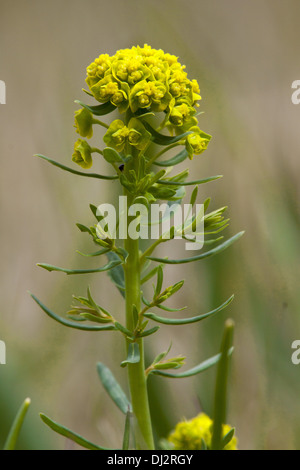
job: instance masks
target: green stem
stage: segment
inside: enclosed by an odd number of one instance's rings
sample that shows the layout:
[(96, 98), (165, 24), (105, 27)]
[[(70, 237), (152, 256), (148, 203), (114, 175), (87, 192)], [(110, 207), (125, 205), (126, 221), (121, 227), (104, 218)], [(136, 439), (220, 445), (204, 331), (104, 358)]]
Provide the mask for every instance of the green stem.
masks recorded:
[[(128, 370), (129, 382), (133, 411), (136, 418), (136, 425), (135, 436), (137, 449), (154, 449), (154, 445), (147, 389), (145, 373), (143, 339), (138, 340), (140, 352), (140, 359), (139, 363), (132, 364), (128, 364)], [(125, 242), (125, 248), (128, 253), (128, 257), (126, 262), (125, 269), (126, 317), (126, 327), (132, 332), (135, 328), (133, 313), (133, 305), (135, 305), (138, 311), (141, 309), (140, 278), (139, 240), (133, 240), (128, 236)], [(128, 196), (128, 208), (130, 205), (132, 197)], [(127, 340), (127, 349), (129, 343)]]

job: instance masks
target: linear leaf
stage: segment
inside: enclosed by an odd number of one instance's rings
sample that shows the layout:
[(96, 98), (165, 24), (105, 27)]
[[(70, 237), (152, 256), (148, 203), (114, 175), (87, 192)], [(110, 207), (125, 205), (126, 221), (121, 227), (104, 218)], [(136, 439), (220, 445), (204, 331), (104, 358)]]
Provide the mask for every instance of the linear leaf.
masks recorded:
[(104, 318), (99, 316), (94, 315), (90, 313), (83, 312), (81, 313), (80, 314), (80, 318), (82, 318), (89, 321), (102, 324), (105, 323), (111, 323), (112, 321), (112, 320), (108, 318)]
[(170, 159), (163, 161), (157, 161), (153, 162), (154, 165), (162, 167), (169, 167), (174, 166), (182, 162), (188, 157), (188, 153), (186, 149), (184, 149), (175, 156)]
[(55, 422), (43, 413), (40, 413), (40, 416), (43, 422), (50, 428), (55, 432), (69, 439), (83, 447), (90, 450), (113, 450), (111, 449), (104, 448), (92, 443), (84, 438), (78, 434), (63, 426)]
[(148, 330), (144, 331), (137, 336), (141, 337), (144, 337), (149, 336), (153, 334), (158, 331), (158, 329), (161, 327), (154, 327)]
[(97, 116), (102, 116), (107, 114), (115, 110), (116, 108), (116, 106), (115, 106), (109, 101), (101, 105), (93, 106), (89, 106), (78, 100), (75, 100), (75, 103), (79, 104), (83, 107), (90, 111), (93, 114)]
[(192, 132), (190, 131), (189, 131), (177, 136), (168, 136), (161, 134), (154, 129), (153, 129), (151, 125), (145, 121), (143, 123), (146, 129), (152, 134), (152, 141), (160, 145), (169, 145), (177, 142), (183, 139)]
[(230, 443), (234, 436), (235, 432), (235, 428), (233, 428), (223, 437), (221, 445), (222, 449), (222, 450)]
[(115, 327), (124, 334), (128, 336), (129, 337), (133, 337), (133, 333), (121, 324), (119, 322), (115, 322)]
[(119, 258), (118, 260), (112, 261), (100, 268), (93, 269), (79, 270), (73, 270), (62, 268), (47, 264), (43, 263), (39, 263), (36, 265), (45, 269), (50, 272), (54, 271), (61, 272), (66, 273), (64, 274), (71, 275), (84, 274), (102, 272), (107, 271), (121, 264), (122, 262)]
[(108, 247), (107, 249), (103, 249), (96, 252), (86, 254), (86, 253), (81, 252), (77, 250), (76, 252), (81, 255), (85, 257), (95, 257), (100, 256), (109, 252), (110, 250)]
[[(123, 266), (120, 263), (119, 265), (108, 271), (108, 274), (113, 283), (114, 283), (123, 297), (125, 298), (125, 279)], [(119, 260), (119, 258), (115, 253), (111, 252), (110, 251), (107, 255), (108, 260), (112, 262), (112, 261)]]
[(188, 258), (175, 260), (171, 260), (163, 258), (148, 257), (146, 258), (160, 263), (169, 264), (182, 264), (200, 260), (203, 259), (213, 256), (223, 251), (231, 245), (240, 238), (246, 232), (242, 231), (232, 237), (223, 243), (219, 245), (211, 250), (196, 256)]
[(160, 184), (167, 185), (181, 186), (185, 186), (201, 184), (207, 183), (218, 179), (222, 178), (222, 175), (216, 175), (218, 176), (214, 176), (198, 180), (192, 181), (186, 181), (180, 182), (164, 180), (158, 180), (159, 185)]
[(31, 400), (27, 397), (21, 406), (14, 420), (10, 430), (4, 446), (3, 450), (15, 450), (16, 445), (17, 441), (19, 435), (26, 415), (30, 405), (31, 404)]
[(71, 328), (87, 331), (103, 331), (116, 330), (116, 328), (112, 325), (99, 326), (81, 325), (80, 322), (72, 322), (66, 319), (59, 316), (53, 312), (42, 303), (36, 296), (31, 293), (30, 294), (31, 296), (44, 312), (51, 318), (62, 324)]
[(159, 323), (171, 325), (181, 325), (199, 322), (211, 316), (212, 316), (225, 308), (231, 303), (234, 297), (234, 295), (233, 295), (221, 305), (215, 309), (205, 314), (199, 315), (194, 317), (182, 319), (172, 319), (160, 317), (152, 313), (145, 313), (144, 316), (150, 319)]
[(103, 386), (111, 398), (121, 411), (126, 415), (129, 409), (132, 413), (132, 407), (124, 392), (112, 373), (109, 368), (102, 363), (99, 362), (97, 365), (97, 371)]
[(38, 154), (34, 155), (45, 160), (51, 164), (63, 170), (71, 173), (77, 175), (82, 176), (99, 179), (106, 180), (113, 180), (118, 179), (118, 175), (110, 176), (102, 175), (94, 173), (87, 173), (76, 170), (73, 169), (51, 159), (47, 157), (40, 154)]
[(221, 358), (221, 354), (218, 354), (203, 362), (193, 368), (186, 371), (182, 373), (177, 374), (173, 374), (161, 371), (153, 370), (151, 373), (162, 376), (172, 378), (185, 378), (193, 376), (205, 371), (215, 365), (219, 362)]

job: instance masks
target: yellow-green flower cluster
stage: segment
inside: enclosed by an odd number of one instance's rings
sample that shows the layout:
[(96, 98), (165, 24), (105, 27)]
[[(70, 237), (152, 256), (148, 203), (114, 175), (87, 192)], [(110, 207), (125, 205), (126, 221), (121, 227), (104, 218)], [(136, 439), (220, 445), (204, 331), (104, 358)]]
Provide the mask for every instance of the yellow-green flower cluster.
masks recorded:
[(127, 127), (122, 120), (116, 120), (112, 122), (107, 131), (103, 139), (107, 146), (113, 148), (119, 152), (122, 152), (127, 142), (131, 145), (135, 147), (140, 150), (144, 150), (147, 146), (151, 139), (151, 135), (145, 128), (141, 122), (137, 118), (132, 118), (129, 122)]
[[(195, 112), (194, 107), (197, 101), (201, 99), (198, 83), (194, 80), (189, 80), (184, 66), (179, 63), (177, 57), (152, 48), (148, 44), (143, 47), (139, 46), (117, 51), (115, 55), (102, 54), (91, 64), (87, 68), (87, 76), (86, 81), (92, 94), (99, 102), (104, 103), (109, 101), (118, 108), (120, 112), (125, 112), (129, 107), (134, 114), (138, 109), (150, 108), (153, 112), (167, 111), (170, 115), (170, 125), (181, 126), (187, 122), (196, 125), (192, 117)], [(181, 113), (181, 119), (177, 119)]]
[[(168, 441), (173, 445), (175, 450), (199, 450), (203, 449), (203, 440), (209, 450), (211, 448), (212, 436), (212, 428), (213, 422), (206, 414), (202, 413), (195, 418), (191, 420), (178, 423), (175, 429), (168, 438)], [(225, 450), (237, 450), (237, 439), (234, 437), (224, 449)], [(228, 425), (223, 425), (223, 437), (230, 431), (231, 427)]]

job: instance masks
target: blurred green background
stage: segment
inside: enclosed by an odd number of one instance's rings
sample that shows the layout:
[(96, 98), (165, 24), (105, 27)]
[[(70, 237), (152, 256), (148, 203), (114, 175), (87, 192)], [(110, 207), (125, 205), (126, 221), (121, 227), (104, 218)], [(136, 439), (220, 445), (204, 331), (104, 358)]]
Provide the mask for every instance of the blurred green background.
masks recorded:
[[(122, 299), (105, 274), (75, 278), (40, 270), (34, 263), (45, 262), (62, 266), (84, 267), (88, 262), (75, 253), (76, 249), (91, 250), (91, 242), (77, 230), (75, 223), (91, 224), (93, 220), (87, 205), (111, 201), (116, 195), (116, 183), (83, 180), (52, 167), (31, 155), (41, 153), (69, 165), (76, 135), (73, 125), (74, 99), (84, 99), (85, 67), (100, 53), (112, 54), (118, 49), (146, 43), (175, 55), (186, 65), (189, 77), (199, 80), (202, 95), (200, 127), (214, 137), (205, 155), (194, 158), (190, 166), (192, 176), (203, 177), (223, 173), (223, 179), (200, 188), (201, 198), (212, 197), (212, 209), (228, 204), (231, 223), (227, 237), (243, 229), (247, 233), (236, 245), (217, 257), (197, 264), (166, 268), (166, 284), (185, 278), (185, 287), (171, 305), (189, 305), (187, 314), (200, 313), (217, 306), (235, 292), (235, 302), (217, 317), (192, 327), (162, 327), (159, 334), (148, 340), (149, 357), (173, 344), (173, 354), (186, 354), (189, 367), (216, 353), (219, 347), (224, 320), (229, 316), (237, 322), (228, 421), (236, 427), (240, 449), (300, 449), (299, 368), (291, 363), (291, 342), (300, 338), (299, 249), (299, 188), (300, 108), (291, 103), (291, 83), (300, 78), (299, 56), (300, 32), (298, 21), (300, 9), (299, 0), (204, 1), (200, 0), (114, 0), (14, 1), (0, 0), (0, 79), (5, 81), (7, 89), (6, 105), (0, 105), (0, 154), (1, 272), (0, 339), (7, 343), (7, 365), (0, 365), (0, 445), (18, 407), (27, 395), (33, 401), (19, 444), (22, 449), (70, 449), (74, 445), (52, 434), (39, 419), (38, 410), (102, 445), (121, 445), (123, 418), (102, 389), (96, 374), (96, 361), (106, 362), (125, 385), (126, 373), (118, 364), (124, 357), (124, 346), (117, 335), (78, 332), (65, 329), (44, 315), (27, 295), (28, 288), (61, 315), (69, 308), (72, 294), (84, 295), (88, 283), (100, 304), (122, 314)], [(212, 390), (215, 374), (213, 370), (196, 378), (168, 382), (158, 377), (150, 381), (156, 437), (165, 436), (180, 419), (194, 417), (201, 409), (212, 414)], [(99, 159), (94, 170), (109, 172), (107, 164)]]

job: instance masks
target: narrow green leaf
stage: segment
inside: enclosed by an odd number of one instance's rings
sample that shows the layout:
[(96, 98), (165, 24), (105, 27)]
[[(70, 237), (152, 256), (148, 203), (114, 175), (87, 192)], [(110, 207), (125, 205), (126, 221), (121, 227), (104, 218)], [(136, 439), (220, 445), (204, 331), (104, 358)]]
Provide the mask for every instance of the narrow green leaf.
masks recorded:
[(171, 362), (161, 363), (155, 364), (154, 369), (155, 370), (163, 370), (172, 369), (176, 369), (182, 366), (180, 365), (182, 364), (178, 364), (178, 362), (174, 362), (170, 361)]
[(150, 280), (150, 279), (156, 275), (159, 267), (157, 265), (156, 267), (147, 273), (141, 280), (141, 284), (143, 284)]
[(156, 307), (162, 310), (169, 312), (179, 312), (187, 309), (187, 306), (180, 308), (176, 308), (166, 307), (165, 305), (159, 304), (160, 305), (156, 305)]
[(226, 320), (221, 348), (219, 365), (218, 365), (215, 389), (214, 408), (212, 440), (212, 450), (222, 450), (222, 442), (223, 426), (226, 422), (227, 394), (227, 389), (230, 359), (228, 352), (232, 349), (234, 326), (234, 322), (231, 320)]
[(154, 129), (153, 129), (151, 125), (145, 121), (143, 121), (143, 123), (146, 129), (152, 134), (152, 138), (153, 142), (158, 144), (161, 145), (169, 145), (177, 142), (183, 139), (192, 132), (190, 131), (189, 131), (177, 136), (167, 136), (159, 133)]
[(214, 176), (203, 179), (192, 181), (185, 181), (181, 182), (179, 181), (159, 180), (158, 183), (161, 184), (166, 185), (181, 186), (185, 186), (202, 184), (206, 183), (222, 178), (222, 175), (216, 175), (218, 176)]
[(141, 337), (144, 337), (149, 336), (153, 334), (157, 331), (158, 331), (159, 327), (154, 327), (148, 330), (144, 331), (137, 336)]
[(103, 219), (103, 216), (99, 214), (98, 213), (98, 207), (92, 204), (90, 204), (90, 208), (93, 214), (97, 220), (98, 222)]
[(138, 318), (138, 313), (139, 313), (135, 304), (133, 304), (132, 309), (133, 318), (134, 322), (134, 325), (137, 325), (139, 317)]
[[(115, 284), (122, 296), (123, 297), (125, 298), (125, 279), (123, 266), (120, 263), (119, 265), (108, 271), (108, 274), (113, 283)], [(112, 262), (113, 261), (119, 260), (119, 256), (112, 252), (108, 252), (107, 255), (108, 260)]]
[(108, 367), (103, 364), (99, 362), (97, 365), (97, 371), (103, 386), (111, 398), (121, 411), (127, 416), (128, 411), (132, 412), (132, 407), (124, 392), (112, 373)]
[(124, 334), (131, 338), (133, 338), (133, 333), (118, 322), (115, 322), (115, 327)]
[(194, 317), (182, 319), (172, 319), (160, 317), (156, 315), (153, 313), (146, 313), (142, 316), (144, 316), (150, 319), (159, 323), (171, 325), (182, 325), (194, 323), (201, 321), (205, 319), (214, 315), (224, 309), (231, 303), (234, 298), (234, 295), (233, 295), (221, 305), (215, 309), (205, 314), (199, 315)]
[(72, 322), (68, 320), (57, 315), (49, 309), (35, 296), (31, 293), (29, 291), (29, 293), (33, 299), (40, 307), (49, 317), (66, 326), (72, 328), (87, 331), (104, 331), (115, 330), (117, 329), (113, 325), (97, 326), (81, 325), (80, 322)]
[(33, 156), (35, 156), (41, 158), (45, 160), (51, 164), (63, 170), (71, 173), (77, 175), (82, 176), (99, 179), (106, 180), (113, 180), (118, 179), (118, 175), (111, 176), (107, 176), (94, 173), (87, 173), (76, 170), (73, 169), (51, 159), (47, 157), (40, 154), (37, 154)]
[(197, 366), (182, 373), (176, 374), (167, 373), (167, 372), (153, 370), (152, 373), (158, 375), (171, 378), (185, 378), (193, 376), (203, 372), (215, 365), (219, 362), (221, 358), (221, 354), (218, 354), (203, 362)]
[(222, 450), (230, 443), (234, 436), (235, 432), (235, 428), (233, 428), (223, 437), (221, 445), (222, 449)]
[(129, 410), (126, 415), (125, 426), (123, 438), (123, 441), (122, 450), (127, 450), (129, 449), (130, 437), (130, 424), (131, 414), (130, 410)]
[(75, 104), (76, 103), (87, 109), (93, 114), (97, 116), (102, 116), (107, 114), (115, 110), (117, 108), (109, 101), (101, 105), (93, 106), (89, 106), (78, 100), (75, 100)]
[(102, 324), (105, 323), (111, 323), (112, 321), (111, 319), (107, 318), (105, 318), (91, 314), (91, 313), (82, 312), (81, 314), (80, 312), (80, 318), (82, 318), (82, 316), (84, 320), (88, 320), (93, 322)]
[(100, 268), (93, 269), (79, 270), (73, 270), (62, 268), (47, 264), (43, 263), (39, 263), (36, 265), (45, 269), (50, 272), (54, 271), (61, 272), (62, 272), (68, 275), (86, 274), (93, 273), (104, 272), (114, 268), (122, 263), (122, 262), (119, 258), (118, 260), (112, 261)]
[(167, 351), (161, 353), (156, 356), (153, 362), (153, 364), (155, 364), (161, 361), (168, 355), (170, 351), (172, 346), (172, 342), (171, 342)]
[(156, 298), (161, 292), (163, 281), (163, 270), (161, 264), (158, 268), (157, 275), (157, 282), (154, 295)]
[(55, 432), (69, 439), (83, 447), (90, 450), (112, 450), (114, 449), (110, 449), (104, 448), (92, 443), (81, 436), (79, 434), (75, 433), (69, 429), (55, 422), (43, 413), (40, 413), (40, 416), (43, 422), (51, 429)]
[(170, 159), (163, 161), (157, 161), (153, 162), (154, 165), (162, 167), (169, 167), (174, 166), (182, 162), (188, 157), (188, 153), (186, 149), (183, 149), (182, 151), (175, 156)]
[(128, 352), (127, 359), (123, 361), (122, 360), (121, 367), (125, 367), (126, 365), (130, 363), (131, 364), (139, 363), (140, 361), (140, 352), (138, 343), (129, 343), (128, 350)]
[(31, 400), (27, 397), (21, 406), (14, 420), (3, 448), (3, 450), (15, 450), (16, 444), (26, 415), (28, 410), (31, 403)]
[(95, 257), (100, 256), (109, 252), (110, 250), (109, 248), (105, 248), (105, 249), (100, 250), (96, 252), (86, 254), (86, 253), (81, 252), (77, 250), (76, 252), (81, 255), (85, 257)]
[(198, 186), (195, 186), (195, 187), (192, 192), (190, 200), (190, 205), (193, 207), (196, 201), (198, 193)]
[(172, 260), (167, 259), (163, 258), (148, 257), (146, 258), (159, 263), (168, 264), (182, 264), (191, 262), (196, 261), (210, 257), (222, 252), (240, 238), (246, 232), (242, 231), (232, 237), (223, 243), (219, 245), (211, 250), (196, 256), (184, 259)]

